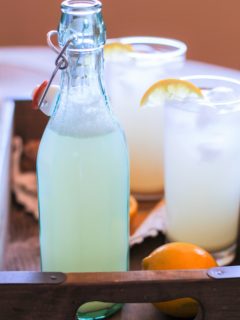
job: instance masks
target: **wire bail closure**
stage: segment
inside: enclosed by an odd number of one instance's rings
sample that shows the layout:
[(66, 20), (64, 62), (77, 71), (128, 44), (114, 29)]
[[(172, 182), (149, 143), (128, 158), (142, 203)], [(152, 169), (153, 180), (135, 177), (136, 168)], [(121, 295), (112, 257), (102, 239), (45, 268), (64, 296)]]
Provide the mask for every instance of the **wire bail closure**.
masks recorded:
[(56, 66), (51, 76), (40, 100), (38, 106), (40, 108), (47, 94), (52, 82), (54, 79), (58, 71), (59, 70), (63, 70), (67, 68), (69, 64), (67, 59), (65, 55), (65, 52), (67, 48), (70, 44), (75, 38), (75, 37), (70, 38), (66, 43), (62, 49), (55, 46), (52, 41), (52, 36), (57, 35), (58, 35), (58, 31), (56, 30), (52, 30), (47, 33), (47, 42), (49, 46), (52, 50), (58, 54), (58, 55), (55, 61), (55, 66)]

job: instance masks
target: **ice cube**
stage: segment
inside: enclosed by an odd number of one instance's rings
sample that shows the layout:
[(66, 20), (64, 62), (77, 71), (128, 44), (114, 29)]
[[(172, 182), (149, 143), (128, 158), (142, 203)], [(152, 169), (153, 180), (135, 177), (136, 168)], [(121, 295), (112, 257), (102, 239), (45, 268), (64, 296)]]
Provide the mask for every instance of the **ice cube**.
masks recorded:
[(222, 87), (217, 87), (210, 90), (206, 90), (204, 93), (205, 97), (212, 103), (225, 103), (228, 101), (233, 101), (239, 99), (239, 93), (238, 93), (232, 88), (226, 87), (220, 86)]
[(224, 141), (223, 137), (219, 136), (218, 136), (212, 141), (206, 141), (199, 144), (197, 148), (200, 156), (201, 161), (209, 162), (217, 160), (220, 156), (222, 154), (224, 146)]
[(201, 108), (199, 109), (199, 113), (197, 113), (196, 118), (196, 124), (199, 130), (200, 129), (204, 129), (208, 126), (213, 125), (217, 120), (217, 110), (214, 108), (212, 108), (207, 105), (201, 105)]

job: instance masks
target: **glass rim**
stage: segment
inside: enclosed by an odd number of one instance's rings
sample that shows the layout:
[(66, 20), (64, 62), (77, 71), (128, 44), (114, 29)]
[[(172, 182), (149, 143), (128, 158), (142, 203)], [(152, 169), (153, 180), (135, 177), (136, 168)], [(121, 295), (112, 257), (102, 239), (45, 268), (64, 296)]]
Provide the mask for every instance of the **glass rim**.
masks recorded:
[[(200, 99), (196, 100), (201, 103), (199, 104), (219, 107), (223, 107), (227, 105), (234, 105), (239, 104), (239, 108), (240, 106), (240, 80), (231, 77), (218, 75), (201, 74), (197, 75), (192, 75), (180, 77), (181, 80), (185, 80), (191, 82), (195, 85), (196, 85), (192, 80), (211, 80), (215, 81), (224, 82), (226, 83), (226, 87), (229, 88), (231, 86), (227, 86), (227, 83), (238, 86), (239, 88), (239, 97), (237, 98), (227, 98), (220, 102), (208, 101), (204, 99)], [(200, 88), (201, 89), (209, 89), (213, 88), (213, 86), (207, 87), (209, 86)], [(217, 82), (215, 86), (216, 88), (217, 86)], [(185, 101), (183, 100), (178, 100), (181, 101)]]
[(87, 14), (92, 14), (92, 13), (100, 11), (102, 7), (102, 3), (98, 0), (66, 0), (61, 3), (61, 11), (64, 13), (72, 14), (76, 15)]
[(163, 52), (162, 51), (152, 53), (152, 52), (148, 53), (139, 51), (128, 51), (128, 55), (133, 58), (149, 59), (150, 58), (156, 60), (168, 60), (174, 58), (184, 58), (186, 54), (187, 50), (187, 45), (183, 42), (179, 40), (169, 38), (149, 36), (128, 36), (124, 37), (114, 38), (107, 39), (107, 43), (121, 42), (119, 43), (131, 45), (138, 44), (153, 45), (157, 45), (168, 48), (172, 48), (174, 50)]

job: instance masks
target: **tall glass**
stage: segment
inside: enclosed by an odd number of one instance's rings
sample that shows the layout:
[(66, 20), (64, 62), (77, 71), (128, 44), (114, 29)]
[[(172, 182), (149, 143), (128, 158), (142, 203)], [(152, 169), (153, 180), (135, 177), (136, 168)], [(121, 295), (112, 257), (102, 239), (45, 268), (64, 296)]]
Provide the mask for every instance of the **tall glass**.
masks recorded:
[(205, 98), (201, 99), (172, 100), (167, 102), (164, 111), (164, 156), (165, 190), (167, 213), (167, 237), (169, 241), (181, 241), (194, 243), (212, 252), (220, 265), (228, 264), (234, 259), (238, 229), (240, 189), (240, 82), (236, 80), (212, 76), (197, 76), (186, 79), (203, 89)]
[(156, 108), (140, 108), (140, 100), (147, 88), (161, 78), (179, 76), (184, 62), (187, 48), (185, 44), (179, 41), (175, 40), (153, 37), (125, 37), (127, 38), (112, 39), (107, 43), (119, 43), (131, 45), (132, 50), (112, 55), (105, 54), (106, 68), (106, 84), (114, 111), (124, 128), (129, 146), (130, 158), (130, 177), (131, 191), (135, 193), (138, 197), (151, 198), (155, 198), (159, 196), (163, 190), (162, 145), (162, 127), (161, 123), (162, 113), (162, 109)]

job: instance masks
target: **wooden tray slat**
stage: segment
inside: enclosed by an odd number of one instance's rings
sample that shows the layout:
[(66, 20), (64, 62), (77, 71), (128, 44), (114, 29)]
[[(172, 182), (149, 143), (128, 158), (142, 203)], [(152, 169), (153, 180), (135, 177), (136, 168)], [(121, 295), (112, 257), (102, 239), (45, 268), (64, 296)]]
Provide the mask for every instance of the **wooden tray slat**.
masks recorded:
[(0, 270), (4, 268), (4, 257), (5, 249), (7, 238), (8, 222), (9, 206), (10, 184), (10, 162), (11, 146), (12, 126), (14, 114), (14, 103), (9, 101), (0, 102)]
[[(32, 273), (27, 282), (23, 284), (13, 284), (14, 276), (19, 278), (19, 274), (12, 273), (11, 284), (0, 284), (0, 307), (2, 319), (14, 320), (49, 319), (59, 320), (74, 319), (78, 307), (83, 303), (89, 301), (97, 301), (131, 303), (144, 303), (152, 301), (161, 301), (184, 297), (191, 297), (199, 301), (200, 305), (200, 312), (197, 318), (209, 320), (234, 320), (238, 319), (240, 312), (240, 279), (228, 279), (218, 280), (210, 279), (207, 274), (207, 270), (170, 270), (166, 271), (136, 271), (121, 273), (88, 273), (66, 274), (66, 280), (60, 284), (46, 284), (46, 282), (35, 284), (39, 279), (39, 273)], [(1, 279), (5, 275), (0, 273), (0, 281), (3, 282)], [(38, 280), (34, 280), (36, 276)]]

